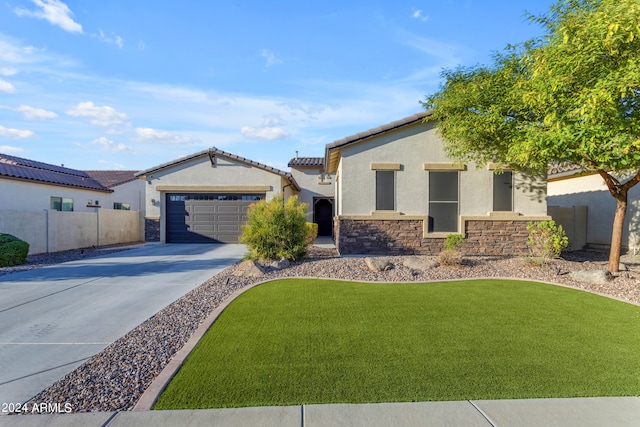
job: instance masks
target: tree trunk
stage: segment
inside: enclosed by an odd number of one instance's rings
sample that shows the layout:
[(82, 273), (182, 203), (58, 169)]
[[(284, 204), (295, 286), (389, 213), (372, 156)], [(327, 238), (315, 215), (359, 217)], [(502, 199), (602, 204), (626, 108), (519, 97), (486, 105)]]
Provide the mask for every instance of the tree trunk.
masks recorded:
[(612, 233), (611, 244), (608, 266), (608, 271), (612, 273), (619, 272), (620, 256), (624, 221), (625, 219), (627, 207), (627, 194), (625, 191), (622, 197), (616, 197), (616, 209), (615, 213)]

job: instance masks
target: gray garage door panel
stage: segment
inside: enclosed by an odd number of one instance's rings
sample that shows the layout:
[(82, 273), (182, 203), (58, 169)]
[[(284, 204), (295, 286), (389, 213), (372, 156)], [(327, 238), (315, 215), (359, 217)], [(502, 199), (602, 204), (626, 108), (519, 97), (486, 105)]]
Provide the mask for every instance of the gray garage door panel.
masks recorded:
[(241, 230), (241, 225), (247, 221), (246, 213), (249, 206), (256, 201), (263, 199), (265, 195), (244, 194), (190, 193), (174, 193), (166, 195), (166, 212), (167, 216), (166, 225), (167, 242), (172, 243), (237, 243)]

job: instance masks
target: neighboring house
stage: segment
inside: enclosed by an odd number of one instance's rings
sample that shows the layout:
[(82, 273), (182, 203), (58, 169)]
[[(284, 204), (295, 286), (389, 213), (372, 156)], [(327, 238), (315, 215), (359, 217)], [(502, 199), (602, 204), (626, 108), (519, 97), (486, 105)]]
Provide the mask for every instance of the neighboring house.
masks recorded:
[(453, 233), (465, 234), (467, 238), (465, 252), (477, 254), (519, 254), (527, 251), (527, 224), (531, 221), (547, 220), (546, 181), (509, 171), (499, 174), (494, 173), (494, 166), (478, 170), (473, 163), (455, 164), (444, 152), (442, 139), (437, 133), (433, 122), (423, 122), (430, 112), (422, 113), (339, 140), (325, 147), (325, 173), (335, 174), (335, 215), (334, 232), (336, 244), (341, 254), (436, 254), (442, 250), (446, 236)]
[[(548, 198), (549, 214), (565, 228), (573, 249), (580, 249), (586, 245), (593, 248), (606, 248), (610, 247), (616, 202), (601, 176), (596, 173), (584, 173), (581, 168), (574, 165), (561, 164), (550, 167), (548, 177)], [(628, 207), (624, 225), (622, 242), (623, 248), (637, 252), (640, 248), (640, 185), (636, 185), (628, 192)]]
[(296, 151), (296, 157), (290, 160), (288, 165), (291, 169), (291, 173), (301, 189), (298, 195), (300, 201), (308, 205), (307, 221), (318, 223), (318, 236), (333, 236), (333, 218), (335, 213), (334, 204), (334, 187), (335, 175), (331, 174), (325, 173), (324, 158), (320, 157), (299, 157)]
[[(4, 154), (0, 154), (0, 233), (13, 234), (29, 243), (31, 254), (137, 241), (141, 240), (140, 207), (144, 181), (129, 181), (133, 176), (133, 171), (123, 172), (128, 177), (121, 182), (113, 173), (110, 179), (102, 183), (97, 178), (86, 172)], [(127, 207), (133, 212), (117, 212), (113, 209)]]
[(148, 169), (137, 174), (146, 181), (146, 198), (145, 237), (147, 241), (157, 241), (169, 243), (210, 242), (237, 243), (241, 230), (241, 226), (246, 220), (246, 212), (249, 205), (256, 201), (264, 199), (269, 200), (279, 193), (284, 193), (286, 197), (298, 193), (301, 189), (292, 174), (213, 147), (212, 148)]
[(4, 154), (0, 154), (0, 205), (2, 209), (25, 210), (50, 210), (84, 212), (92, 212), (95, 208), (95, 200), (103, 199), (112, 194), (113, 190), (102, 185), (86, 172)]
[(103, 208), (119, 210), (131, 210), (144, 212), (145, 208), (144, 202), (145, 192), (145, 182), (136, 176), (137, 171), (129, 170), (87, 170), (86, 173), (97, 181), (103, 186), (112, 190), (112, 194), (102, 200), (98, 200)]

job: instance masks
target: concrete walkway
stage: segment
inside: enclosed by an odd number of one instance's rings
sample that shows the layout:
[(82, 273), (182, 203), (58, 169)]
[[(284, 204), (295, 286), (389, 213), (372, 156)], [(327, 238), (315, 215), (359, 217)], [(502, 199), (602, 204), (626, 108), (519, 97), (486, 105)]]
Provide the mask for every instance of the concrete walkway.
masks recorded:
[(369, 427), (386, 426), (454, 426), (476, 427), (507, 426), (527, 427), (532, 426), (593, 427), (640, 426), (640, 397), (624, 397), (620, 398), (549, 399), (406, 403), (308, 405), (300, 406), (171, 411), (154, 411), (132, 412), (0, 416), (0, 426), (42, 427), (68, 426), (107, 427), (134, 426), (226, 426), (321, 427), (365, 426)]
[(10, 274), (0, 277), (0, 405), (25, 402), (32, 397), (171, 303), (244, 256), (247, 248), (243, 245), (229, 245), (191, 244), (171, 245), (151, 244), (108, 255), (60, 264), (55, 266)]

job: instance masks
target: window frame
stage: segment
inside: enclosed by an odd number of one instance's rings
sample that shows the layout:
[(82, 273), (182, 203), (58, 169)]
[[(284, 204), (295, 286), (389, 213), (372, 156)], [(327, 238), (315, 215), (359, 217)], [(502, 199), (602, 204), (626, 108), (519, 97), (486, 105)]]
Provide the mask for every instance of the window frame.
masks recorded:
[[(55, 211), (70, 212), (74, 212), (74, 200), (73, 198), (54, 196), (50, 196), (50, 210)], [(59, 205), (59, 209), (53, 204), (57, 202)], [(68, 208), (65, 208), (65, 204), (66, 206)]]
[[(514, 175), (512, 170), (505, 170), (498, 174), (493, 172), (492, 187), (492, 211), (497, 212), (514, 212)], [(507, 191), (502, 190), (508, 186), (508, 196), (498, 200), (496, 196), (500, 191), (502, 195), (507, 195)], [(504, 179), (506, 175), (510, 176), (509, 183)], [(509, 205), (509, 209), (504, 209), (508, 204)], [(508, 199), (507, 203), (502, 201)]]
[[(459, 232), (460, 204), (460, 170), (428, 170), (428, 195), (427, 199), (428, 205), (428, 223), (427, 232), (431, 234), (436, 233), (455, 233)], [(447, 174), (456, 177), (455, 194), (455, 198), (451, 197), (451, 196), (442, 200), (435, 200), (433, 199), (435, 191), (432, 191), (432, 185), (435, 185), (435, 174)], [(455, 206), (455, 222), (450, 222), (453, 225), (451, 229), (445, 227), (441, 229), (440, 223), (434, 215), (436, 207), (443, 207), (446, 206)]]
[[(394, 170), (375, 170), (375, 211), (396, 211), (396, 174)], [(391, 195), (387, 194), (389, 187), (389, 182), (391, 185)], [(386, 187), (380, 187), (386, 185)]]

